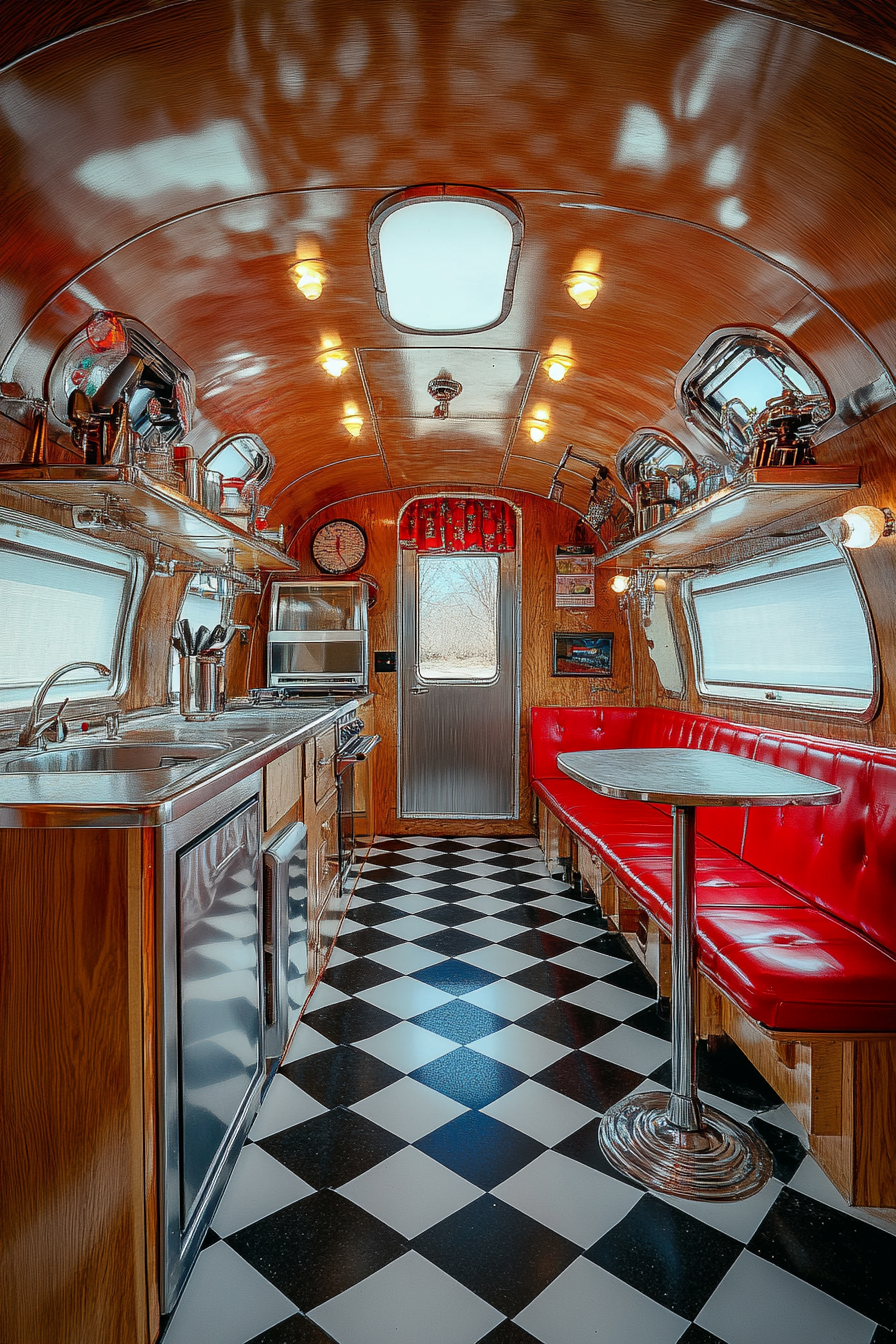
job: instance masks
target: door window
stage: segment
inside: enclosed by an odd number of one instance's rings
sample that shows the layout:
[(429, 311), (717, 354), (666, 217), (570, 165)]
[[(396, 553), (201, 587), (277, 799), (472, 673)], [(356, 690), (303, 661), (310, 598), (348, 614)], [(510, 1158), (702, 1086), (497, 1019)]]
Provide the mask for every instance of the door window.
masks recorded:
[(418, 635), (417, 672), (421, 681), (449, 681), (488, 682), (496, 679), (498, 672), (498, 620), (499, 558), (495, 555), (424, 555), (418, 556)]

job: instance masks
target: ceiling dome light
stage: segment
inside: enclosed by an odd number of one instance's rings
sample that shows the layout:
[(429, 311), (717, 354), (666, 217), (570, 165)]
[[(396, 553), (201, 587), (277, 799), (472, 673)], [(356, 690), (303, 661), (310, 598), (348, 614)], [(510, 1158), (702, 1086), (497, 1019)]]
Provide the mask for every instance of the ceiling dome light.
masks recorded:
[(619, 594), (623, 594), (628, 590), (630, 582), (629, 576), (617, 572), (611, 581), (610, 586), (613, 591)]
[(656, 576), (653, 581), (653, 587), (656, 592), (665, 592), (667, 588), (667, 582), (665, 578), (661, 576)]
[(842, 544), (851, 549), (867, 549), (874, 545), (881, 537), (893, 535), (896, 524), (893, 513), (888, 509), (880, 509), (870, 506), (859, 506), (847, 511), (840, 520), (842, 527), (841, 536)]
[(548, 431), (548, 425), (550, 418), (550, 408), (546, 405), (538, 405), (533, 410), (531, 419), (528, 425), (528, 432), (532, 442), (539, 443), (543, 441)]
[(603, 286), (603, 281), (597, 274), (584, 271), (574, 271), (565, 276), (564, 283), (570, 296), (581, 309), (588, 309), (591, 305)]
[(362, 431), (364, 424), (363, 416), (359, 412), (357, 405), (352, 402), (346, 402), (344, 406), (344, 414), (341, 423), (348, 433), (353, 438), (358, 438)]
[(546, 435), (547, 431), (543, 425), (536, 424), (532, 424), (529, 428), (528, 432), (531, 440), (536, 443), (542, 442)]
[(298, 289), (307, 300), (314, 300), (320, 297), (325, 281), (324, 273), (320, 262), (315, 259), (305, 259), (297, 262), (289, 268), (289, 273)]
[(372, 211), (368, 227), (368, 242), (377, 303), (383, 316), (400, 331), (427, 333), (456, 333), (486, 330), (505, 320), (510, 310), (523, 233), (523, 215), (518, 205), (509, 197), (482, 187), (434, 184), (409, 188), (383, 199)]
[(336, 351), (327, 353), (321, 357), (319, 362), (324, 371), (330, 376), (334, 378), (338, 378), (344, 373), (348, 366), (348, 360), (342, 352)]
[(572, 360), (566, 356), (556, 355), (550, 355), (547, 359), (543, 361), (543, 367), (549, 378), (555, 382), (559, 382), (563, 380), (572, 366)]

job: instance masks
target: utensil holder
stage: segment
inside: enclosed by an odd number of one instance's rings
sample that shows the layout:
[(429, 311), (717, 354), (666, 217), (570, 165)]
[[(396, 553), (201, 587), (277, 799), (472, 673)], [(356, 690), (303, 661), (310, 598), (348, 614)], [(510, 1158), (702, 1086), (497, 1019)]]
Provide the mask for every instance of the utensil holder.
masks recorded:
[(180, 713), (187, 721), (206, 721), (214, 718), (222, 711), (221, 679), (219, 673), (220, 664), (218, 659), (199, 655), (180, 658)]

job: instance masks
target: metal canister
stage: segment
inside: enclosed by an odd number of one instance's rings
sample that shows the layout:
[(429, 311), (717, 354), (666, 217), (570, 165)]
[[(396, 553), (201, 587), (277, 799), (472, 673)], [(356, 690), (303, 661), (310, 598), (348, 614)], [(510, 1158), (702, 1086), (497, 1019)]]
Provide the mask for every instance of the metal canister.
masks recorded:
[(220, 711), (218, 660), (213, 657), (204, 657), (200, 655), (180, 658), (180, 714), (189, 721), (202, 721), (213, 719)]
[(208, 510), (215, 513), (220, 513), (222, 497), (222, 473), (206, 470), (203, 475), (202, 482), (202, 504)]

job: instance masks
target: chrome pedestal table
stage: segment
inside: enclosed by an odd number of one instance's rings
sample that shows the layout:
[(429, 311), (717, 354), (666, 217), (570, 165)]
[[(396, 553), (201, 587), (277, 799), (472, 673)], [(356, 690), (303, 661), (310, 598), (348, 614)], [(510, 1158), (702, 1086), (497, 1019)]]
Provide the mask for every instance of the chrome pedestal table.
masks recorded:
[(610, 798), (669, 804), (673, 812), (672, 861), (672, 1092), (645, 1092), (623, 1100), (607, 1111), (601, 1122), (598, 1140), (606, 1156), (619, 1170), (661, 1193), (698, 1200), (733, 1200), (745, 1198), (762, 1188), (771, 1174), (771, 1154), (755, 1133), (715, 1109), (701, 1104), (697, 1096), (695, 1011), (696, 989), (695, 940), (696, 918), (695, 849), (695, 808), (702, 805), (735, 807), (832, 804), (840, 800), (839, 788), (795, 772), (724, 753), (692, 749), (652, 748), (563, 753), (557, 763), (565, 775)]

